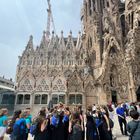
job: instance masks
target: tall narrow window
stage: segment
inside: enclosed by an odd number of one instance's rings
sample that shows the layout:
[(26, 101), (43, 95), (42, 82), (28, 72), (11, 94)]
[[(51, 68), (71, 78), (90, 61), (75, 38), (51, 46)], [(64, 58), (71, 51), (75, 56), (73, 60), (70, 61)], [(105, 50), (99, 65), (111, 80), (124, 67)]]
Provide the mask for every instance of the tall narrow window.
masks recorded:
[(30, 104), (30, 94), (29, 96), (28, 94), (24, 96), (24, 104)]
[(53, 104), (57, 104), (58, 102), (58, 95), (52, 95), (52, 100)]
[(88, 14), (87, 2), (85, 6), (86, 8), (86, 12), (85, 10), (86, 14), (86, 18), (85, 16), (87, 22), (87, 14), (88, 16), (87, 12)]
[(109, 1), (107, 1), (107, 6), (109, 9)]
[(77, 96), (76, 94), (76, 104), (82, 104), (82, 95), (78, 94)]
[(41, 104), (47, 104), (48, 96), (49, 95), (43, 94), (42, 97)]
[(134, 16), (134, 12), (132, 12), (131, 15), (131, 29), (133, 29), (133, 24)]
[(41, 100), (41, 95), (35, 95), (34, 105), (35, 104), (40, 104)]
[(13, 105), (14, 105), (15, 101), (15, 95), (9, 95), (9, 97), (8, 104)]
[(59, 102), (65, 103), (65, 95), (59, 95)]
[(4, 94), (2, 98), (2, 100), (1, 104), (8, 104), (9, 95), (8, 94)]
[(122, 15), (120, 18), (121, 22), (122, 34), (124, 37), (125, 35), (125, 15)]
[(23, 95), (19, 94), (17, 97), (17, 104), (23, 104)]
[(76, 103), (75, 100), (75, 95), (70, 95), (69, 98), (69, 104), (75, 104)]

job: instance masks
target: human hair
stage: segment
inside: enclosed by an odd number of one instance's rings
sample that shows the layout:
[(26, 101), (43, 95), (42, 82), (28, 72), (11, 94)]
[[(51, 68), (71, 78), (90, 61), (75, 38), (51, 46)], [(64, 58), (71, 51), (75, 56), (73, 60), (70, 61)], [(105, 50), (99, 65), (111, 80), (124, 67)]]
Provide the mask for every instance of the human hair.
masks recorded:
[(90, 113), (92, 110), (92, 106), (88, 106), (87, 109)]
[(21, 110), (17, 110), (14, 112), (13, 119), (15, 120), (20, 117), (20, 115), (22, 111)]
[(132, 110), (131, 112), (130, 110), (130, 116), (135, 120), (137, 120), (139, 118), (139, 114), (136, 110)]
[(32, 108), (28, 107), (27, 106), (26, 110), (30, 110)]
[(109, 114), (108, 109), (105, 105), (100, 106), (105, 110), (106, 115), (109, 119)]
[(76, 111), (72, 112), (71, 117), (71, 121), (74, 125), (75, 124), (78, 122), (80, 123), (81, 122), (80, 117), (80, 113), (78, 112), (74, 112)]
[(4, 116), (6, 112), (7, 113), (8, 112), (7, 108), (4, 108), (0, 109), (0, 117)]
[(21, 112), (20, 117), (22, 118), (26, 118), (27, 116), (27, 112), (25, 110)]
[(46, 111), (44, 110), (40, 110), (39, 115), (43, 117), (46, 117)]

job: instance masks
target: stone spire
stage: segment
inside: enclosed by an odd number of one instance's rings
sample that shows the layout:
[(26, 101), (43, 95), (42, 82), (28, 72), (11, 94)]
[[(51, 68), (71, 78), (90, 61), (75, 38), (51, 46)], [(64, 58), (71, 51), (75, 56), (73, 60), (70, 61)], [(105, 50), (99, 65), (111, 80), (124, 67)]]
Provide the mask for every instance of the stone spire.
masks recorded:
[(28, 42), (25, 50), (24, 53), (33, 53), (34, 52), (33, 43), (33, 37), (34, 36), (30, 35), (29, 40)]
[(28, 43), (26, 49), (33, 49), (33, 37), (34, 36), (30, 35)]
[(81, 37), (81, 32), (79, 31), (77, 40), (76, 49), (80, 49), (81, 47), (82, 42)]
[(61, 36), (59, 42), (60, 47), (61, 49), (65, 48), (65, 43), (63, 35), (63, 31), (61, 31)]
[(74, 44), (72, 36), (72, 32), (71, 29), (68, 37), (68, 40), (66, 46), (68, 48), (74, 47)]
[(46, 34), (45, 30), (44, 32), (43, 30), (43, 35), (41, 41), (40, 48), (44, 48), (47, 47)]

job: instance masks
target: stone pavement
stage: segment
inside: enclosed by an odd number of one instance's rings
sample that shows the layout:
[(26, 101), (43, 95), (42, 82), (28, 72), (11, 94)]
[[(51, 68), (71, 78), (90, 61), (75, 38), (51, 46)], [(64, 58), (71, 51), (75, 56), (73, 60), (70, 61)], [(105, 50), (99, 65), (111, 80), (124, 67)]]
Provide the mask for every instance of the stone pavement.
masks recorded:
[[(113, 135), (117, 137), (117, 140), (128, 140), (128, 137), (121, 134), (120, 128), (119, 125), (117, 116), (115, 114), (114, 122)], [(127, 118), (127, 122), (130, 121), (130, 118)]]
[[(115, 116), (114, 121), (115, 122), (113, 130), (113, 135), (117, 137), (117, 139), (115, 140), (128, 140), (128, 137), (124, 136), (122, 136), (120, 131), (118, 122), (117, 117), (118, 116)], [(8, 135), (6, 135), (4, 139), (5, 140), (10, 140)], [(34, 139), (30, 136), (29, 135), (29, 140), (33, 140)], [(127, 118), (128, 121), (131, 119)]]

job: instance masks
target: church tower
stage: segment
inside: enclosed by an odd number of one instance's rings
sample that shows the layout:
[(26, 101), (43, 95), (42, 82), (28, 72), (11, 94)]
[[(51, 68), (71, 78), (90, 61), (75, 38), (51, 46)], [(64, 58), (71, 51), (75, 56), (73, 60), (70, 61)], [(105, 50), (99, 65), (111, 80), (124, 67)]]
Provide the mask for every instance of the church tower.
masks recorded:
[(138, 0), (125, 0), (125, 12), (126, 30), (126, 37), (127, 37), (125, 45), (126, 51), (125, 49), (126, 55), (126, 59), (127, 65), (128, 65), (130, 86), (129, 91), (130, 95), (130, 99), (132, 99), (132, 101), (140, 100), (140, 72), (139, 74), (140, 66), (140, 1)]
[(102, 24), (101, 19), (102, 15), (100, 5), (100, 1), (98, 0), (84, 0), (83, 7), (81, 15), (81, 19), (83, 24), (83, 46), (85, 46), (85, 50), (87, 53), (86, 59), (88, 59), (88, 64), (89, 62), (90, 67), (95, 68), (93, 73), (97, 78), (99, 69), (98, 68), (101, 64), (102, 59), (101, 54), (102, 56), (102, 43), (103, 45), (102, 38)]

